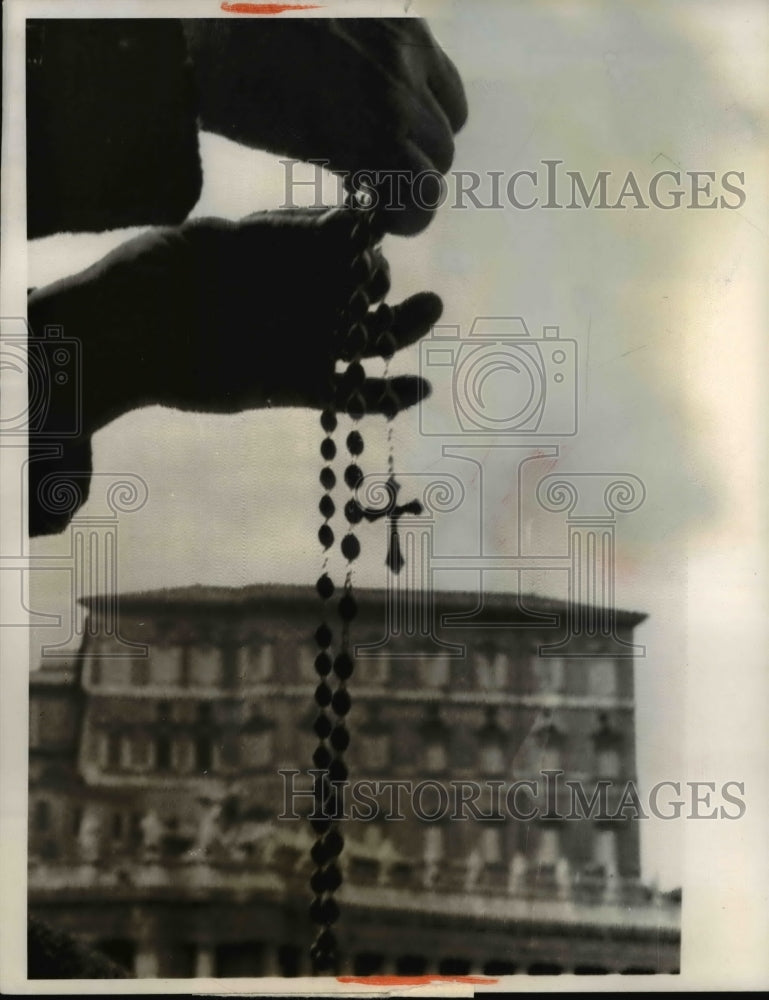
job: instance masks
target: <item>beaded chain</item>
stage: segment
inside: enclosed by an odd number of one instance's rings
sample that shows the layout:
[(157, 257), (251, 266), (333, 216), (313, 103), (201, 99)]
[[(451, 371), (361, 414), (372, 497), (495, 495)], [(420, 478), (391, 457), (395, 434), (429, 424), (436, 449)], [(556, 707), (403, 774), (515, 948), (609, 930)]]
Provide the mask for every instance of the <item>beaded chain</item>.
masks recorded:
[[(358, 611), (353, 592), (353, 565), (360, 554), (360, 543), (355, 531), (363, 517), (370, 521), (389, 514), (391, 521), (387, 566), (396, 574), (403, 565), (397, 538), (397, 516), (404, 512), (420, 513), (421, 508), (415, 502), (403, 508), (394, 507), (399, 485), (395, 482), (392, 449), (392, 425), (388, 424), (388, 491), (391, 501), (382, 511), (363, 508), (354, 494), (364, 478), (358, 460), (365, 447), (357, 426), (346, 437), (348, 460), (343, 479), (351, 494), (343, 509), (348, 528), (339, 546), (347, 565), (337, 612), (341, 623), (336, 657), (330, 652), (335, 638), (329, 606), (336, 589), (328, 571), (329, 553), (336, 538), (329, 522), (336, 510), (332, 495), (337, 480), (331, 464), (338, 453), (333, 435), (337, 427), (337, 408), (347, 413), (356, 426), (366, 413), (366, 404), (362, 392), (366, 375), (361, 360), (371, 342), (388, 366), (397, 344), (392, 332), (393, 311), (382, 302), (372, 314), (366, 289), (376, 270), (374, 248), (383, 235), (367, 191), (348, 192), (343, 210), (353, 214), (350, 238), (352, 276), (356, 286), (341, 314), (337, 330), (339, 354), (348, 366), (337, 382), (333, 372), (320, 422), (325, 435), (319, 449), (324, 462), (319, 479), (324, 491), (318, 507), (324, 520), (317, 535), (324, 551), (323, 568), (315, 586), (323, 604), (322, 620), (314, 635), (319, 649), (314, 666), (320, 679), (314, 694), (318, 712), (313, 729), (319, 741), (314, 753), (314, 811), (309, 820), (316, 836), (310, 853), (314, 867), (310, 881), (313, 897), (309, 914), (319, 929), (310, 952), (314, 973), (334, 972), (338, 961), (337, 939), (332, 927), (340, 916), (334, 893), (343, 882), (339, 861), (345, 841), (337, 826), (344, 808), (339, 796), (339, 783), (345, 782), (349, 773), (343, 757), (351, 739), (345, 721), (352, 704), (347, 685), (355, 666), (350, 640), (350, 626)], [(386, 378), (384, 396), (377, 404), (390, 423), (399, 410), (399, 401)]]

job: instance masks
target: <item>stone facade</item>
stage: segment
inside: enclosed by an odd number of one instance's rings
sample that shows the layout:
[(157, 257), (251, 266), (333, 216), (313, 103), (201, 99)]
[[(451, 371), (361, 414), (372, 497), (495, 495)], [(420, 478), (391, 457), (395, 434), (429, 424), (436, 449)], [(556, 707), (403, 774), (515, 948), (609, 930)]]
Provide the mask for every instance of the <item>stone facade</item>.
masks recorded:
[[(625, 785), (635, 778), (633, 630), (644, 615), (604, 611), (579, 635), (564, 634), (565, 606), (542, 598), (438, 593), (428, 609), (402, 606), (389, 592), (361, 591), (354, 635), (358, 651), (352, 691), (349, 817), (344, 826), (340, 973), (677, 971), (680, 905), (640, 884), (638, 821), (575, 817), (574, 782), (589, 800), (600, 786), (608, 814), (614, 813)], [(313, 931), (308, 919), (311, 832), (306, 818), (313, 749), (314, 630), (320, 609), (313, 590), (298, 587), (190, 588), (121, 596), (117, 630), (98, 597), (86, 599), (88, 624), (76, 662), (70, 666), (47, 663), (30, 678), (30, 906), (33, 913), (88, 940), (141, 976), (309, 974), (307, 954)], [(355, 797), (365, 781), (366, 807)]]

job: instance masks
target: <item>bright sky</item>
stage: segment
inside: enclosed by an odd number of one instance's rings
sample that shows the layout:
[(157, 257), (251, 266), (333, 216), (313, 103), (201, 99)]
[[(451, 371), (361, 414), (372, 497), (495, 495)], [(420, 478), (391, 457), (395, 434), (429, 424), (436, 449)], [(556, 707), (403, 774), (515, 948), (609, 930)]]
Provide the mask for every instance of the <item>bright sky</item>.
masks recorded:
[[(471, 120), (457, 140), (456, 170), (542, 171), (542, 159), (559, 159), (590, 181), (599, 170), (611, 171), (614, 190), (632, 169), (642, 186), (661, 169), (745, 172), (746, 204), (739, 210), (442, 210), (429, 230), (413, 240), (389, 239), (386, 246), (393, 273), (392, 302), (421, 289), (435, 289), (444, 299), (443, 324), (458, 324), (465, 335), (475, 316), (522, 315), (533, 333), (554, 324), (580, 348), (580, 434), (563, 445), (555, 470), (565, 473), (631, 473), (647, 490), (643, 507), (617, 519), (617, 605), (650, 614), (636, 635), (647, 655), (637, 663), (638, 763), (642, 786), (662, 780), (761, 780), (766, 742), (758, 738), (768, 695), (761, 667), (761, 474), (756, 428), (766, 356), (762, 323), (766, 308), (760, 277), (765, 273), (767, 8), (757, 3), (486, 3), (484, 7), (446, 3), (437, 8), (434, 28), (467, 84)], [(119, 587), (129, 590), (196, 583), (236, 585), (264, 581), (311, 583), (317, 575), (318, 430), (316, 416), (296, 410), (210, 418), (155, 408), (129, 414), (95, 436), (95, 469), (141, 476), (149, 488), (147, 504), (120, 521)], [(237, 217), (282, 203), (283, 170), (276, 158), (203, 135), (205, 189), (196, 213)], [(739, 869), (734, 826), (722, 823), (717, 834), (650, 820), (641, 837), (645, 877), (668, 887), (682, 884), (682, 837), (711, 837), (714, 882), (735, 876), (722, 865), (728, 855)], [(125, 235), (51, 237), (30, 247), (30, 281), (35, 285), (86, 265)], [(468, 464), (442, 456), (443, 438), (421, 436), (416, 412), (396, 421), (396, 462), (402, 471), (468, 476)], [(503, 552), (510, 534), (510, 468), (486, 458), (482, 532), (487, 552)], [(436, 528), (440, 551), (460, 554), (477, 545), (479, 510), (470, 480), (466, 505)], [(521, 512), (525, 536), (536, 551), (564, 551), (565, 525), (528, 501)], [(69, 616), (64, 573), (37, 573), (32, 583), (33, 610)], [(384, 585), (382, 524), (365, 529), (359, 583)], [(365, 471), (382, 471), (386, 461), (384, 425), (367, 422)], [(449, 403), (437, 392), (424, 411), (437, 427), (453, 427)], [(759, 835), (763, 805), (755, 800), (739, 830), (743, 845)], [(562, 595), (563, 578), (532, 576), (525, 588)], [(36, 541), (34, 554), (64, 554), (65, 536)], [(460, 570), (442, 577), (441, 586), (475, 587), (474, 576)], [(417, 371), (420, 353), (414, 347), (397, 360), (394, 371)], [(61, 634), (49, 627), (35, 634), (48, 643)]]

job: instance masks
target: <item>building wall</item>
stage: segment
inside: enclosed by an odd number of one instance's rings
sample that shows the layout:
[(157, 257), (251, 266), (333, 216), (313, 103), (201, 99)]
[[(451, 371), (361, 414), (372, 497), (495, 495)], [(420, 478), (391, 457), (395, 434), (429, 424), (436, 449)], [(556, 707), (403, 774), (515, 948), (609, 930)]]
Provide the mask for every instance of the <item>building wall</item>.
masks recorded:
[[(122, 601), (119, 637), (105, 634), (96, 613), (83, 643), (76, 682), (58, 687), (32, 681), (30, 854), (39, 874), (57, 860), (74, 864), (89, 906), (109, 906), (97, 898), (117, 871), (124, 904), (114, 895), (107, 951), (129, 953), (136, 969), (150, 969), (139, 932), (124, 916), (147, 904), (130, 887), (148, 876), (136, 868), (160, 866), (165, 876), (141, 891), (170, 893), (181, 908), (202, 894), (230, 893), (262, 873), (283, 871), (282, 899), (306, 892), (310, 838), (307, 820), (276, 820), (283, 807), (286, 769), (302, 772), (291, 780), (305, 787), (316, 741), (312, 734), (315, 648), (311, 640), (318, 607), (304, 591), (247, 601), (193, 591), (170, 602), (163, 593)], [(475, 806), (488, 816), (496, 789), (502, 794), (518, 779), (543, 779), (542, 770), (562, 771), (558, 781), (579, 780), (589, 796), (598, 778), (611, 781), (610, 800), (635, 774), (632, 658), (602, 655), (618, 645), (613, 637), (585, 637), (563, 657), (543, 657), (540, 648), (557, 640), (552, 629), (476, 626), (421, 637), (391, 636), (379, 652), (375, 645), (386, 634), (382, 594), (364, 598), (354, 634), (362, 649), (352, 681), (351, 746), (345, 756), (354, 779), (481, 783)], [(406, 808), (403, 822), (347, 822), (342, 860), (347, 883), (373, 893), (362, 913), (379, 912), (375, 891), (400, 891), (404, 905), (428, 894), (436, 911), (415, 920), (423, 935), (452, 893), (506, 900), (548, 900), (557, 908), (545, 921), (574, 922), (575, 905), (589, 926), (591, 906), (615, 906), (615, 916), (649, 901), (639, 884), (638, 823), (613, 822), (479, 819), (466, 807), (461, 822), (448, 816), (429, 823)], [(198, 934), (154, 962), (171, 969), (237, 968), (242, 940), (200, 941)], [(582, 960), (560, 932), (543, 949), (514, 934), (526, 966), (569, 952), (572, 966)], [(296, 937), (267, 941), (270, 969), (291, 967)], [(449, 932), (437, 931), (421, 950), (428, 966), (452, 954)], [(474, 968), (512, 958), (486, 949), (481, 925), (469, 959)], [(31, 899), (51, 907), (66, 894), (66, 871), (58, 894), (38, 893), (31, 878)], [(50, 772), (50, 757), (56, 753), (68, 777)], [(202, 863), (214, 873), (204, 886), (195, 884)], [(562, 787), (557, 808), (570, 812), (568, 789)], [(677, 964), (674, 932), (668, 966)], [(445, 595), (443, 603), (456, 607), (460, 595)], [(645, 937), (641, 930), (632, 938), (636, 952)], [(626, 625), (619, 638), (632, 641), (632, 626)], [(362, 935), (357, 951), (373, 947)], [(390, 966), (404, 957), (389, 954)]]

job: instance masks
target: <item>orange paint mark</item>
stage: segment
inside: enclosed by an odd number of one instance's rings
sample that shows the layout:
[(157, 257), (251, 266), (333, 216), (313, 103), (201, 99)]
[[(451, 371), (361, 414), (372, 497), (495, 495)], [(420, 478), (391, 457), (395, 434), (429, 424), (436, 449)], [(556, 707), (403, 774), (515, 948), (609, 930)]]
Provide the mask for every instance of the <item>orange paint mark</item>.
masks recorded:
[(373, 976), (346, 976), (336, 977), (338, 982), (348, 984), (374, 985), (381, 986), (397, 986), (401, 985), (414, 986), (427, 985), (438, 982), (450, 982), (477, 985), (490, 985), (498, 982), (498, 978), (483, 976), (461, 976), (439, 975), (407, 976), (387, 975)]
[(282, 13), (286, 11), (316, 9), (323, 5), (307, 4), (258, 3), (232, 2), (222, 2), (221, 9), (226, 12), (245, 14), (270, 15)]

